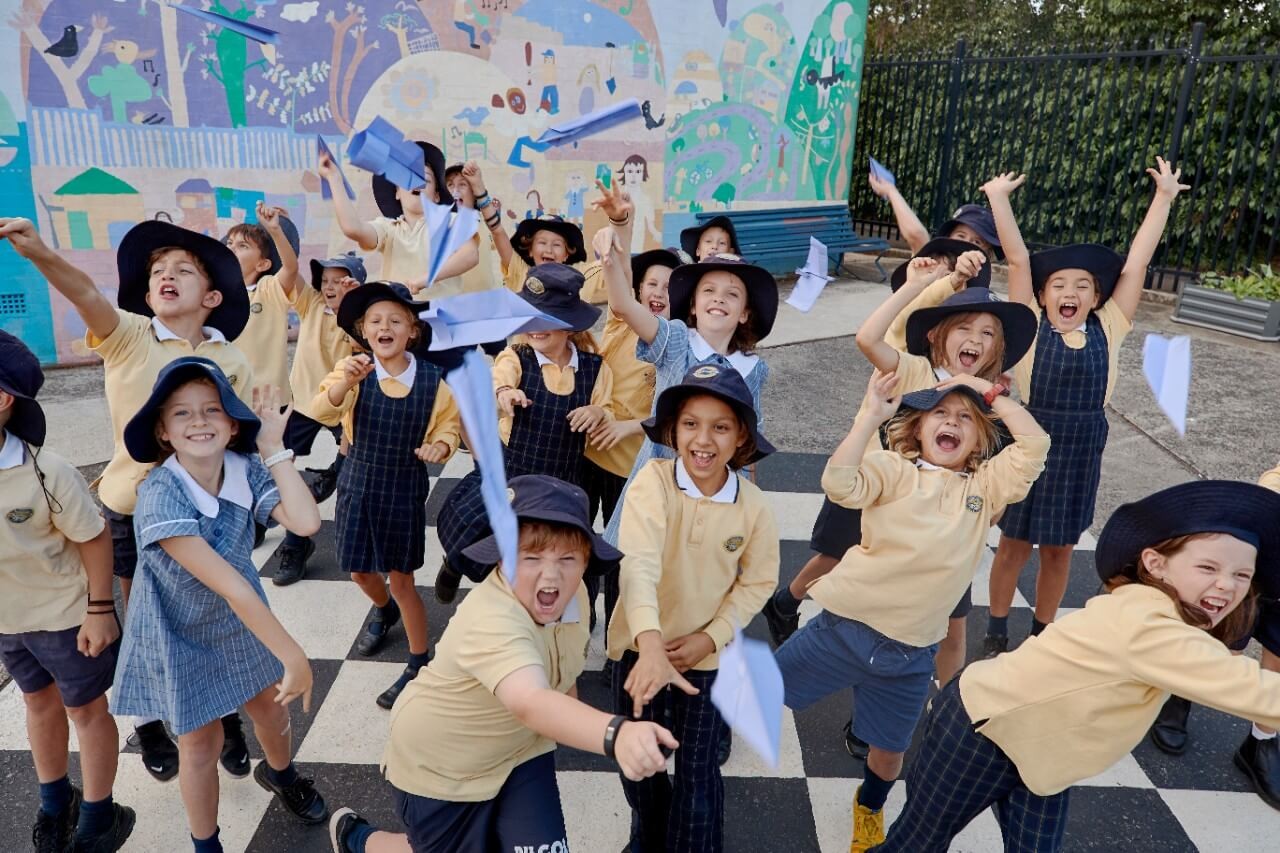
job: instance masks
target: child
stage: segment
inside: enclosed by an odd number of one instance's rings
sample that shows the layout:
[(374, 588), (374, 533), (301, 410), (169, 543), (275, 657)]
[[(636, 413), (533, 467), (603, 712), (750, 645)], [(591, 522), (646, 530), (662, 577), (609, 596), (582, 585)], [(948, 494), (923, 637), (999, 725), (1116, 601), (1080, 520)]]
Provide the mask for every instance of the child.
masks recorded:
[(714, 255), (729, 254), (741, 254), (735, 228), (731, 219), (720, 214), (704, 223), (683, 229), (680, 234), (681, 249), (696, 261), (701, 261)]
[[(478, 262), (476, 266), (468, 270), (461, 276), (459, 292), (464, 293), (484, 291), (502, 286), (502, 275), (493, 233), (487, 228), (481, 227), (472, 239), (477, 248)], [(475, 195), (467, 178), (463, 173), (464, 164), (456, 163), (447, 167), (444, 173), (445, 185), (459, 206), (477, 210)], [(481, 216), (487, 215), (490, 220), (499, 209), (487, 205)]]
[(1033, 357), (1021, 362), (1013, 375), (1020, 397), (1055, 440), (1045, 471), (1025, 500), (1011, 507), (1000, 522), (1002, 534), (991, 570), (989, 621), (983, 656), (991, 657), (1008, 649), (1008, 615), (1020, 574), (1035, 545), (1040, 546), (1032, 636), (1053, 620), (1067, 585), (1072, 549), (1092, 521), (1108, 427), (1104, 407), (1110, 398), (1118, 372), (1119, 351), (1140, 300), (1147, 269), (1160, 240), (1172, 204), (1179, 192), (1188, 188), (1165, 160), (1157, 158), (1158, 169), (1147, 169), (1156, 184), (1153, 200), (1125, 258), (1105, 247), (1089, 244), (1068, 246), (1029, 255), (1016, 223), (1008, 195), (1026, 178), (1005, 174), (985, 184), (1008, 260), (1010, 299), (1028, 305), (1041, 316)]
[[(353, 251), (327, 260), (310, 260), (311, 288), (295, 287), (291, 305), (299, 318), (300, 326), (290, 379), (295, 407), (286, 426), (285, 447), (302, 456), (310, 455), (316, 435), (327, 428), (339, 443), (339, 450), (329, 468), (316, 472), (309, 488), (317, 502), (323, 502), (333, 494), (346, 455), (340, 427), (327, 427), (311, 416), (313, 399), (323, 380), (338, 363), (352, 355), (352, 340), (337, 324), (337, 310), (344, 296), (366, 281), (367, 275), (363, 262)], [(305, 577), (307, 561), (316, 548), (311, 539), (288, 532), (278, 551), (280, 561), (272, 578), (273, 585), (286, 587)]]
[(1280, 596), (1280, 496), (1252, 484), (1201, 480), (1175, 486), (1118, 509), (1103, 530), (1095, 554), (1098, 572), (1108, 590), (1012, 652), (972, 664), (937, 697), (921, 748), (909, 771), (906, 806), (877, 852), (941, 853), (972, 819), (994, 805), (1007, 850), (1059, 851), (1063, 848), (1070, 786), (1107, 770), (1137, 746), (1170, 691), (1234, 715), (1280, 727), (1280, 675), (1261, 670), (1256, 660), (1231, 654), (1224, 644), (1248, 634), (1259, 596)]
[[(383, 261), (379, 273), (381, 280), (403, 282), (417, 300), (426, 300), (429, 244), (425, 226), (423, 199), (438, 204), (448, 205), (455, 202), (444, 182), (445, 160), (440, 150), (429, 143), (418, 141), (416, 145), (423, 151), (425, 186), (412, 191), (396, 186), (379, 174), (373, 175), (372, 184), (376, 204), (382, 216), (368, 222), (361, 221), (352, 202), (346, 194), (337, 167), (326, 154), (319, 156), (318, 174), (329, 183), (339, 225), (344, 235), (365, 252), (377, 250)], [(459, 283), (453, 280), (478, 264), (477, 244), (471, 242), (455, 251), (441, 266), (435, 284), (455, 288)]]
[[(133, 829), (135, 812), (113, 802), (112, 793), (117, 767), (119, 740), (115, 719), (109, 714), (106, 693), (112, 682), (120, 633), (112, 596), (111, 537), (81, 474), (61, 457), (40, 448), (45, 438), (45, 416), (35, 398), (44, 378), (35, 355), (18, 339), (0, 330), (0, 511), (7, 521), (0, 529), (0, 661), (23, 693), (32, 757), (39, 782), (40, 806), (31, 835), (36, 851), (119, 850)], [(68, 779), (68, 719), (74, 724), (79, 742), (83, 794)]]
[(330, 826), (334, 853), (416, 850), (433, 853), (509, 850), (569, 850), (555, 772), (554, 748), (558, 742), (614, 759), (627, 777), (641, 779), (665, 768), (663, 749), (675, 749), (679, 744), (665, 728), (596, 710), (576, 699), (576, 681), (583, 668), (589, 634), (581, 616), (588, 603), (581, 587), (582, 577), (615, 568), (621, 555), (592, 532), (584, 491), (549, 476), (524, 475), (509, 480), (512, 507), (519, 521), (518, 565), (504, 565), (492, 535), (466, 548), (471, 559), (499, 567), (466, 596), (446, 629), (435, 658), (409, 686), (395, 707), (382, 767), (409, 836), (378, 832), (348, 808), (336, 812)]
[(613, 690), (616, 713), (674, 722), (672, 735), (684, 745), (676, 756), (674, 784), (664, 771), (641, 783), (624, 777), (623, 787), (632, 810), (631, 848), (635, 850), (722, 850), (724, 788), (717, 758), (726, 724), (711, 703), (710, 688), (716, 677), (719, 656), (738, 628), (748, 625), (778, 581), (779, 543), (775, 519), (760, 489), (735, 472), (774, 451), (760, 433), (750, 390), (735, 369), (714, 364), (697, 365), (657, 398), (654, 416), (643, 424), (648, 437), (677, 452), (677, 459), (652, 459), (636, 474), (622, 511), (620, 597), (608, 631), (608, 658), (614, 661)]
[[(562, 264), (541, 264), (531, 269), (520, 295), (532, 306), (568, 324), (568, 330), (531, 333), (500, 352), (493, 365), (493, 381), (500, 417), (500, 432), (505, 444), (505, 462), (507, 475), (538, 474), (553, 476), (580, 487), (586, 482), (585, 437), (602, 424), (612, 420), (613, 373), (598, 353), (590, 329), (598, 319), (601, 310), (581, 300), (582, 273)], [(436, 598), (446, 604), (454, 600), (462, 575), (480, 582), (492, 566), (476, 564), (462, 552), (489, 525), (481, 495), (481, 474), (478, 468), (467, 475), (447, 497), (437, 519), (437, 530), (445, 559), (435, 581)]]
[[(71, 302), (87, 327), (85, 344), (103, 359), (107, 402), (113, 430), (113, 454), (96, 485), (112, 537), (114, 571), (127, 603), (138, 558), (133, 516), (138, 487), (152, 466), (132, 460), (123, 442), (123, 427), (141, 405), (163, 367), (178, 357), (195, 354), (216, 362), (243, 400), (249, 398), (253, 372), (244, 354), (231, 342), (241, 334), (251, 314), (238, 258), (219, 240), (161, 221), (146, 221), (131, 228), (117, 248), (119, 310), (108, 302), (89, 276), (44, 244), (29, 219), (0, 219), (0, 232), (20, 255), (30, 260), (53, 287)], [(155, 720), (137, 725), (136, 734), (146, 769), (158, 781), (170, 781), (178, 772), (178, 751), (161, 721)], [(249, 771), (249, 757), (237, 715), (227, 719), (223, 766), (231, 774), (244, 777)]]
[[(848, 551), (835, 568), (808, 590), (823, 611), (776, 650), (776, 658), (784, 678), (786, 704), (797, 712), (846, 685), (854, 690), (853, 734), (870, 745), (862, 784), (854, 795), (852, 853), (862, 853), (884, 839), (883, 805), (898, 774), (929, 690), (938, 643), (946, 634), (947, 616), (972, 580), (993, 518), (1009, 504), (1023, 497), (1043, 467), (1050, 441), (1026, 410), (1003, 395), (1004, 387), (970, 375), (957, 375), (932, 389), (896, 396), (897, 375), (876, 371), (868, 388), (868, 401), (823, 471), (823, 489), (836, 504), (862, 510), (863, 544)], [(898, 412), (900, 404), (906, 411), (888, 425), (888, 449), (866, 452), (881, 426)], [(1002, 419), (1013, 437), (1013, 444), (992, 456), (999, 436), (991, 415)]]
[(318, 509), (282, 444), (287, 414), (275, 389), (255, 388), (253, 411), (237, 398), (228, 379), (213, 361), (184, 356), (162, 369), (149, 396), (124, 429), (124, 442), (132, 457), (143, 464), (157, 463), (139, 489), (137, 520), (140, 571), (128, 611), (111, 706), (117, 714), (147, 715), (167, 720), (179, 738), (181, 789), (196, 853), (219, 853), (217, 765), (223, 739), (222, 717), (244, 706), (267, 758), (254, 771), (255, 780), (303, 823), (321, 823), (329, 814), (322, 798), (293, 765), (288, 703), (301, 696), (305, 712), (310, 710), (312, 675), (305, 653), (271, 613), (251, 555), (255, 524), (278, 523), (308, 536), (321, 526)]
[[(965, 204), (956, 210), (949, 219), (938, 228), (934, 236), (963, 241), (975, 245), (988, 256), (989, 263), (1004, 258), (1001, 243), (991, 211), (976, 204)], [(914, 255), (918, 255), (930, 240), (930, 234), (895, 185), (882, 179), (871, 173), (869, 177), (870, 186), (876, 195), (890, 202), (900, 235)]]
[[(426, 607), (413, 584), (414, 573), (422, 564), (425, 555), (426, 501), (429, 489), (428, 463), (444, 463), (458, 447), (461, 431), (459, 412), (439, 366), (410, 349), (424, 345), (430, 330), (417, 318), (418, 307), (404, 285), (376, 281), (358, 287), (344, 298), (338, 310), (338, 324), (367, 352), (345, 358), (322, 383), (312, 405), (315, 418), (328, 426), (341, 422), (351, 450), (339, 478), (335, 519), (339, 561), (375, 606), (374, 615), (356, 644), (360, 655), (372, 656), (385, 644), (390, 630), (403, 616), (410, 656), (404, 671), (376, 700), (379, 706), (389, 710), (399, 693), (429, 659)], [(391, 591), (381, 577), (387, 574)]]

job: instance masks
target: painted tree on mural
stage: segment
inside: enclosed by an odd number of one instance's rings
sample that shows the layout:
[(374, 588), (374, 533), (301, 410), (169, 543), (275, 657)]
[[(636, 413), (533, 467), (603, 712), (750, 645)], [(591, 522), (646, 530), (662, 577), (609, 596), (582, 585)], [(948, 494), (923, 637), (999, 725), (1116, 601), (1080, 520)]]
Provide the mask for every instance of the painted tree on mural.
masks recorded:
[[(9, 18), (9, 25), (22, 33), (34, 53), (44, 61), (58, 82), (69, 107), (83, 109), (87, 106), (78, 82), (98, 54), (105, 34), (113, 29), (105, 16), (95, 14), (91, 16), (92, 31), (86, 45), (77, 45), (78, 53), (69, 66), (61, 57), (50, 54), (51, 42), (40, 28), (44, 7), (31, 0), (24, 0), (21, 9)], [(84, 28), (70, 25), (73, 33)]]
[[(248, 58), (249, 41), (244, 36), (226, 27), (211, 27), (218, 34), (206, 36), (214, 42), (214, 53), (203, 57), (207, 74), (219, 82), (224, 90), (232, 127), (247, 127), (246, 104), (246, 74), (251, 68), (268, 66), (265, 58), (249, 63)], [(238, 21), (245, 21), (254, 16), (254, 9), (246, 0), (242, 0), (239, 8), (233, 11), (224, 6), (221, 0), (215, 0), (208, 10)]]
[[(341, 132), (350, 133), (352, 129), (351, 90), (358, 69), (369, 54), (380, 46), (377, 40), (366, 44), (365, 35), (368, 29), (368, 19), (363, 6), (348, 2), (346, 8), (347, 14), (340, 20), (333, 11), (327, 12), (325, 19), (333, 31), (333, 39), (329, 81), (329, 105), (333, 120)], [(343, 68), (345, 41), (349, 36), (355, 43), (353, 55), (343, 71), (339, 82), (339, 69)]]

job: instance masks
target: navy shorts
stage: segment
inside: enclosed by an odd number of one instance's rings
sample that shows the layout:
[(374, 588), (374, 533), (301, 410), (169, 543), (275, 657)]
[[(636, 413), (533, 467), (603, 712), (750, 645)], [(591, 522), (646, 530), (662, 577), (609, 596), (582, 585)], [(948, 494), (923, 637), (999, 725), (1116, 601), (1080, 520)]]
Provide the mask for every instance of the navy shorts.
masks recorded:
[(393, 787), (397, 813), (405, 826), (413, 853), (485, 853), (530, 850), (546, 853), (568, 853), (569, 849), (555, 771), (554, 752), (548, 752), (515, 767), (494, 799), (478, 802), (451, 802), (410, 794)]
[(77, 648), (78, 627), (57, 631), (38, 631), (13, 634), (0, 634), (0, 661), (24, 694), (36, 693), (52, 684), (57, 686), (64, 706), (74, 708), (86, 705), (103, 695), (112, 686), (120, 643), (119, 639), (94, 658), (83, 655)]
[(972, 610), (973, 605), (972, 600), (972, 585), (970, 584), (966, 589), (962, 597), (950, 615), (950, 619), (966, 618)]
[(102, 511), (108, 525), (112, 542), (113, 562), (113, 574), (123, 579), (132, 579), (135, 573), (138, 558), (133, 515), (123, 515), (103, 505)]
[(854, 735), (873, 746), (889, 752), (906, 752), (923, 709), (933, 677), (937, 644), (918, 648), (891, 639), (860, 622), (823, 611), (801, 628), (778, 649), (775, 656), (784, 678), (784, 702), (794, 710), (803, 710), (833, 692), (852, 686), (854, 695)]
[(322, 430), (327, 430), (334, 436), (335, 440), (340, 442), (342, 433), (341, 426), (327, 426), (295, 410), (291, 412), (287, 421), (283, 440), (285, 448), (293, 450), (296, 455), (303, 456), (310, 454), (315, 439)]

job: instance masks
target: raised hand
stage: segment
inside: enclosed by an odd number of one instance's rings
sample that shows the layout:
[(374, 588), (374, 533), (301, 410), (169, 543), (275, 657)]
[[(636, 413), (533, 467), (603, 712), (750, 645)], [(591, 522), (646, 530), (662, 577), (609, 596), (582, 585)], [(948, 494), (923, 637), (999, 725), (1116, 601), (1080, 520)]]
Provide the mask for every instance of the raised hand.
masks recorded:
[(895, 371), (886, 373), (876, 370), (869, 381), (866, 399), (866, 412), (880, 423), (884, 423), (896, 414), (901, 401), (901, 396), (896, 393), (898, 379)]
[(280, 390), (274, 386), (263, 385), (254, 387), (252, 393), (252, 408), (261, 423), (257, 437), (257, 444), (260, 452), (265, 452), (268, 456), (284, 446), (283, 438), (288, 418), (293, 410), (292, 405), (282, 406), (282, 396)]
[(619, 184), (615, 183), (606, 188), (601, 180), (596, 179), (595, 183), (597, 188), (601, 193), (601, 198), (591, 200), (592, 208), (604, 212), (611, 221), (621, 223), (628, 220), (633, 210), (633, 205), (629, 195), (622, 190)]
[(972, 250), (962, 253), (956, 261), (953, 273), (954, 283), (957, 287), (975, 277), (987, 262), (987, 257), (983, 251)]
[(1023, 184), (1026, 179), (1026, 174), (1019, 174), (1015, 172), (1000, 173), (979, 187), (989, 197), (993, 195), (1008, 196)]
[(1156, 157), (1158, 168), (1149, 168), (1145, 171), (1150, 175), (1155, 183), (1156, 194), (1172, 199), (1182, 191), (1190, 190), (1191, 186), (1181, 183), (1182, 169), (1174, 170), (1169, 162), (1160, 157)]

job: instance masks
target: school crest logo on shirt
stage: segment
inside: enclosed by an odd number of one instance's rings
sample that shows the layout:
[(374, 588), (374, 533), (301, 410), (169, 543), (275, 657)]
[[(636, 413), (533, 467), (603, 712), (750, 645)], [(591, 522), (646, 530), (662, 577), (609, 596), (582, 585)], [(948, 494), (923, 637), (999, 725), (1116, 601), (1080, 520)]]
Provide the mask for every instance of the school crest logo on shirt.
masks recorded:
[(545, 291), (545, 286), (536, 276), (529, 276), (526, 280), (525, 287), (529, 292), (535, 295), (542, 295)]
[(19, 524), (27, 521), (33, 516), (34, 512), (32, 508), (20, 508), (9, 511), (6, 516), (8, 521), (15, 524)]
[(698, 368), (691, 373), (693, 377), (701, 379), (707, 379), (718, 375), (720, 371), (719, 368), (713, 365), (705, 365)]
[(263, 309), (263, 305), (260, 303), (252, 303), (250, 307), (251, 313), (256, 314), (261, 313)]
[(966, 503), (966, 509), (971, 512), (977, 513), (982, 511), (985, 502), (981, 496), (974, 495), (967, 498)]
[(735, 552), (741, 548), (744, 542), (744, 538), (741, 536), (732, 536), (724, 541), (723, 546), (726, 551), (731, 553)]

